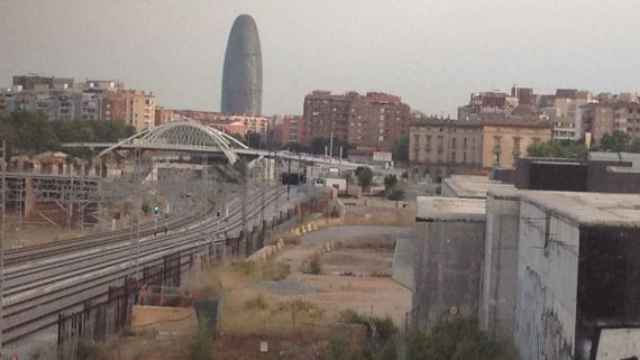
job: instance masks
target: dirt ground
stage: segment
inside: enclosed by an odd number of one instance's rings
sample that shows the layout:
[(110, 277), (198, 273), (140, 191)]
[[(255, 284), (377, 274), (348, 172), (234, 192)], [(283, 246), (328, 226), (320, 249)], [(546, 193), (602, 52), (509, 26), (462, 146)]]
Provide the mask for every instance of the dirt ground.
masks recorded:
[[(336, 336), (356, 338), (365, 336), (367, 331), (360, 326), (354, 328), (339, 321), (341, 310), (353, 310), (363, 315), (391, 318), (398, 327), (403, 326), (404, 315), (410, 309), (411, 292), (390, 278), (394, 241), (397, 236), (410, 236), (414, 230), (410, 227), (361, 225), (330, 227), (309, 233), (287, 246), (277, 255), (265, 263), (253, 263), (242, 262), (192, 274), (184, 286), (195, 291), (199, 288), (218, 288), (224, 297), (218, 336), (210, 347), (216, 359), (290, 359), (295, 360), (320, 359), (330, 340)], [(197, 331), (190, 317), (192, 334), (156, 338), (152, 340), (138, 337), (117, 348), (137, 359), (184, 359), (192, 348)], [(308, 268), (309, 260), (329, 243), (333, 244), (331, 251), (322, 251), (320, 274), (304, 273)], [(260, 346), (266, 344), (270, 349), (261, 353)], [(130, 357), (115, 357), (120, 360)]]
[(63, 227), (44, 222), (40, 223), (33, 223), (25, 222), (22, 226), (18, 226), (16, 217), (9, 215), (6, 220), (6, 232), (8, 247), (12, 248), (17, 247), (42, 244), (59, 240), (65, 240), (91, 233), (87, 228), (83, 233), (77, 226), (73, 229), (67, 229)]
[[(364, 226), (345, 226), (321, 231), (304, 236), (299, 246), (285, 249), (275, 260), (291, 265), (292, 273), (286, 280), (292, 283), (286, 290), (293, 289), (289, 292), (283, 290), (279, 287), (267, 288), (269, 294), (280, 299), (288, 299), (298, 297), (318, 305), (325, 310), (329, 316), (336, 317), (340, 311), (350, 309), (362, 313), (381, 317), (390, 316), (398, 326), (402, 325), (405, 313), (410, 309), (411, 299), (410, 291), (398, 284), (390, 278), (393, 252), (393, 234), (407, 230), (400, 228), (391, 228), (385, 233), (385, 227), (375, 227), (369, 230), (369, 234), (362, 235)], [(321, 256), (322, 274), (318, 275), (303, 274), (301, 265), (328, 241), (338, 242), (336, 249)], [(296, 293), (295, 283), (306, 285)]]

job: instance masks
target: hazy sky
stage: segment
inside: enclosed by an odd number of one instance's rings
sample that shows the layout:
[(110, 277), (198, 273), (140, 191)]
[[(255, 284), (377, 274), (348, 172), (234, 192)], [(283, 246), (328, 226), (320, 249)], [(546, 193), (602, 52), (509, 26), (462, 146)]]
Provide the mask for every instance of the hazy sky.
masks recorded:
[(252, 14), (257, 22), (262, 43), (264, 74), (264, 114), (301, 113), (304, 95), (313, 89), (373, 91), (384, 91), (399, 95), (414, 108), (428, 113), (455, 114), (456, 106), (467, 101), (470, 91), (508, 89), (515, 83), (542, 91), (564, 86), (615, 92), (640, 90), (640, 1), (633, 0), (244, 0), (0, 0), (0, 84), (9, 85), (13, 74), (32, 72), (58, 76), (122, 80), (127, 86), (153, 91), (163, 106), (219, 111), (223, 60), (227, 37), (235, 16), (244, 13)]

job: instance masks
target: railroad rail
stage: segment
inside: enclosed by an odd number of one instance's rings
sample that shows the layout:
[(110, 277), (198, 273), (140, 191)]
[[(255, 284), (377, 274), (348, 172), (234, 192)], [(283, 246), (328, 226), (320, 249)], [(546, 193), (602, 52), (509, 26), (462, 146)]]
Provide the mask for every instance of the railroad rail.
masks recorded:
[[(167, 256), (177, 255), (179, 266), (183, 265), (182, 259), (196, 255), (211, 246), (218, 246), (226, 240), (225, 234), (236, 233), (243, 227), (241, 209), (238, 199), (233, 199), (229, 216), (224, 218), (213, 217), (210, 211), (200, 217), (191, 216), (176, 221), (172, 230), (165, 235), (156, 236), (153, 229), (146, 229), (139, 245), (139, 258), (135, 258), (131, 248), (131, 231), (105, 239), (98, 237), (79, 243), (67, 245), (58, 244), (14, 257), (14, 264), (6, 269), (3, 345), (10, 344), (56, 324), (58, 314), (77, 309), (88, 301), (99, 301), (105, 298), (110, 285), (118, 284), (127, 276), (131, 274), (133, 266), (140, 269), (161, 265)], [(260, 196), (264, 196), (264, 207), (269, 207), (285, 193), (280, 189), (271, 189), (264, 194), (252, 193), (248, 195), (248, 204), (257, 204)], [(262, 205), (247, 209), (248, 219), (258, 220), (257, 214), (263, 210)]]

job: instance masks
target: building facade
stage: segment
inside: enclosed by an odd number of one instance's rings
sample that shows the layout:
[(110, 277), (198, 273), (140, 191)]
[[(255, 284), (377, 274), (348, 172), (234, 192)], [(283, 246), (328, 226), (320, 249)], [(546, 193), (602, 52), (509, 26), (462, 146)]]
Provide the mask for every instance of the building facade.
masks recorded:
[(404, 135), (408, 135), (408, 128), (411, 117), (410, 107), (402, 102), (400, 97), (382, 93), (370, 92), (363, 96), (354, 91), (339, 95), (326, 91), (315, 91), (305, 97), (303, 118), (304, 124), (304, 138), (307, 145), (315, 138), (333, 138), (350, 144), (361, 150), (370, 151), (387, 151)]
[(271, 135), (274, 143), (278, 145), (283, 145), (296, 143), (301, 144), (305, 143), (304, 118), (305, 117), (293, 115), (285, 115), (281, 116), (276, 116), (272, 119), (271, 126)]
[(483, 127), (482, 136), (483, 136), (482, 147), (482, 168), (489, 169), (495, 167), (510, 168), (514, 168), (517, 159), (527, 155), (527, 148), (532, 144), (548, 142), (552, 137), (552, 128), (550, 122), (535, 120), (527, 121), (523, 121), (503, 120), (505, 121), (486, 121), (482, 123)]
[(458, 172), (463, 173), (476, 173), (482, 170), (483, 129), (480, 121), (462, 121), (435, 119), (428, 119), (423, 121), (417, 122), (410, 127), (409, 144), (409, 161), (415, 169), (421, 169), (428, 172), (432, 179), (439, 181), (452, 173)]
[(260, 42), (256, 21), (250, 15), (241, 15), (235, 20), (230, 33), (226, 49), (223, 73), (222, 98), (222, 112), (228, 114), (245, 114), (260, 115), (262, 110), (262, 60)]
[(409, 143), (409, 161), (416, 174), (428, 172), (432, 179), (437, 181), (453, 173), (473, 174), (486, 172), (493, 167), (513, 168), (517, 159), (526, 155), (527, 147), (534, 143), (550, 141), (552, 132), (550, 122), (535, 120), (528, 121), (507, 119), (508, 120), (463, 121), (434, 119), (428, 119), (414, 123), (410, 128)]
[(232, 115), (219, 112), (200, 111), (190, 110), (173, 110), (174, 114), (183, 119), (194, 120), (208, 126), (212, 126), (229, 133), (238, 134), (244, 136), (250, 132), (259, 134), (266, 137), (269, 127), (269, 118), (260, 116), (238, 114)]
[(14, 76), (12, 87), (0, 89), (0, 112), (8, 113), (18, 111), (42, 112), (52, 121), (88, 120), (95, 121), (121, 121), (133, 126), (140, 130), (155, 125), (155, 99), (153, 94), (135, 90), (127, 90), (122, 83), (114, 80), (88, 80), (81, 82), (76, 82), (71, 78), (65, 78), (45, 77), (37, 75)]

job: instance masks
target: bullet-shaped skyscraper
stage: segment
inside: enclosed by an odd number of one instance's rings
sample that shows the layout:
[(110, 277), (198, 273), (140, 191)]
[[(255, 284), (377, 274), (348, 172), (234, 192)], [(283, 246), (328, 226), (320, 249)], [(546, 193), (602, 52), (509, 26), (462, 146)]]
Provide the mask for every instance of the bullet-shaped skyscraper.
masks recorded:
[(231, 30), (227, 44), (223, 74), (221, 109), (223, 113), (243, 113), (259, 115), (262, 110), (262, 60), (260, 42), (256, 22), (250, 15), (240, 15), (235, 21)]

